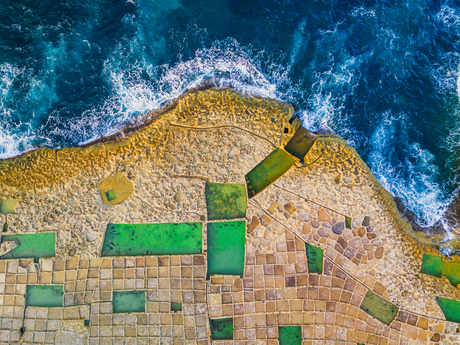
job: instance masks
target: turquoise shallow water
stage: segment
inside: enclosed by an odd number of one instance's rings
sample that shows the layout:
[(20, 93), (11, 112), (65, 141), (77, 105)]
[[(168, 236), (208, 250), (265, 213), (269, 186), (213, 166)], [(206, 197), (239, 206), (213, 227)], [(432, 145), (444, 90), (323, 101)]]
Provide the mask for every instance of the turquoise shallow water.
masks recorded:
[(446, 208), (458, 188), (459, 84), (460, 3), (453, 1), (249, 1), (157, 1), (153, 0), (111, 1), (18, 1), (6, 0), (0, 3), (0, 158), (6, 158), (40, 146), (59, 147), (82, 144), (117, 131), (136, 116), (156, 108), (206, 80), (211, 80), (216, 86), (230, 86), (247, 93), (275, 98), (292, 103), (308, 129), (330, 131), (343, 137), (355, 146), (384, 186), (418, 215), (420, 224), (431, 225), (442, 219)]

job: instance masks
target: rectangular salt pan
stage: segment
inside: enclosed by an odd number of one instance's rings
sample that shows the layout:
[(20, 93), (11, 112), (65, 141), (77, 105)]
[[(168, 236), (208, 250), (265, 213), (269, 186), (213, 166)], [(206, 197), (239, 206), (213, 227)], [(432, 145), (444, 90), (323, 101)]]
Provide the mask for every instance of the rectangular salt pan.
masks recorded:
[(199, 222), (189, 223), (163, 223), (141, 224), (109, 224), (106, 232), (103, 246), (101, 256), (131, 256), (154, 255), (175, 255), (198, 254), (202, 252), (202, 230), (203, 224)]

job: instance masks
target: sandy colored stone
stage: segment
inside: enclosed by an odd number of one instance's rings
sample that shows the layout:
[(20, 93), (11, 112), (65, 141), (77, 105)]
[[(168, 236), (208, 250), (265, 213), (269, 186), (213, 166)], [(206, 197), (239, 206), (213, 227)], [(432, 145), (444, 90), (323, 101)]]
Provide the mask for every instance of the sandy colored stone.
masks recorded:
[(253, 216), (253, 217), (250, 223), (247, 224), (247, 232), (250, 233), (251, 233), (259, 226), (260, 222), (259, 218), (257, 216)]
[(443, 332), (444, 330), (444, 324), (439, 324), (434, 326), (434, 330), (437, 332)]
[(297, 209), (292, 203), (288, 203), (284, 205), (284, 209), (291, 215), (295, 213)]
[(9, 252), (19, 246), (19, 242), (16, 240), (13, 240), (9, 241), (5, 241), (1, 243), (0, 248), (0, 256), (5, 254)]
[(276, 203), (272, 203), (270, 207), (266, 209), (272, 214), (274, 214), (276, 207)]
[[(100, 183), (98, 189), (102, 199), (102, 203), (109, 205), (114, 205), (119, 204), (126, 200), (133, 192), (133, 184), (122, 172), (118, 171), (115, 174), (110, 176), (101, 182)], [(116, 197), (114, 200), (108, 200), (107, 193), (111, 192), (115, 193)]]
[(318, 212), (318, 217), (321, 222), (329, 222), (333, 219), (332, 218), (329, 214), (325, 209), (321, 208)]
[(268, 216), (264, 214), (262, 215), (261, 215), (260, 219), (260, 223), (264, 226), (266, 227), (267, 226), (271, 223), (272, 219)]
[(357, 230), (358, 237), (359, 235), (362, 239), (366, 234), (366, 229), (364, 227), (359, 227)]
[(383, 247), (378, 247), (375, 252), (375, 256), (377, 259), (381, 259), (383, 257), (384, 249)]
[(437, 342), (441, 340), (441, 337), (439, 333), (434, 333), (431, 338), (430, 340), (434, 342)]
[(331, 229), (323, 227), (321, 227), (318, 232), (318, 234), (322, 237), (328, 237), (331, 233)]
[(55, 344), (58, 345), (84, 345), (85, 343), (85, 335), (80, 333), (65, 331), (57, 331), (55, 335)]
[(307, 234), (311, 233), (311, 227), (307, 224), (303, 224), (302, 227), (302, 233), (303, 235), (307, 235)]
[(338, 222), (332, 226), (332, 232), (338, 235), (339, 235), (343, 232), (345, 228), (345, 224), (342, 222)]
[[(230, 90), (208, 90), (185, 96), (155, 121), (126, 137), (85, 147), (59, 150), (41, 149), (12, 160), (2, 161), (0, 165), (0, 184), (4, 192), (22, 199), (20, 212), (8, 219), (18, 232), (57, 231), (57, 260), (69, 257), (73, 248), (84, 259), (99, 257), (106, 227), (109, 222), (130, 223), (206, 221), (199, 216), (207, 213), (203, 189), (204, 180), (223, 183), (244, 183), (244, 175), (276, 148), (290, 139), (282, 133), (284, 125), (293, 132), (287, 119), (291, 108), (279, 102), (246, 98)], [(254, 303), (254, 292), (250, 303), (240, 302), (255, 289), (246, 281), (264, 274), (265, 265), (277, 265), (280, 280), (262, 280), (257, 297), (277, 301), (298, 299), (307, 302), (330, 296), (335, 301), (350, 300), (353, 307), (334, 314), (341, 323), (351, 325), (337, 340), (357, 341), (370, 334), (384, 334), (387, 330), (366, 315), (362, 318), (371, 325), (356, 331), (354, 316), (358, 311), (359, 301), (368, 289), (355, 287), (359, 298), (340, 292), (344, 279), (349, 276), (365, 284), (402, 309), (419, 316), (419, 328), (423, 329), (443, 318), (434, 297), (458, 298), (458, 290), (445, 279), (419, 274), (422, 255), (433, 251), (411, 241), (418, 238), (397, 212), (391, 197), (379, 184), (353, 148), (340, 138), (320, 136), (305, 159), (308, 163), (319, 157), (314, 164), (292, 169), (276, 182), (279, 186), (292, 191), (296, 196), (273, 186), (249, 201), (248, 225), (260, 238), (250, 235), (246, 244), (247, 276), (243, 280), (242, 295), (233, 296), (233, 304), (246, 304), (248, 314), (272, 308), (264, 321), (277, 331), (278, 323), (288, 324), (310, 322), (322, 328), (330, 319), (323, 310), (329, 306), (323, 301), (306, 312), (294, 316), (290, 308), (277, 317), (275, 303)], [(221, 292), (230, 293), (232, 285), (225, 280), (217, 288), (212, 276), (210, 284), (203, 281), (206, 274), (205, 259), (200, 265), (200, 272), (194, 269), (192, 278), (177, 285), (180, 265), (189, 266), (190, 262), (161, 262), (159, 269), (157, 260), (144, 272), (150, 278), (146, 280), (140, 272), (137, 259), (123, 258), (116, 265), (121, 274), (114, 281), (125, 281), (115, 286), (121, 289), (151, 289), (147, 309), (157, 314), (161, 306), (153, 300), (184, 299), (184, 317), (195, 317), (194, 299), (203, 300), (205, 320), (241, 312), (243, 307), (229, 304), (222, 310)], [(306, 263), (304, 243), (291, 251), (294, 236), (325, 250), (325, 272), (330, 262), (336, 262), (345, 277), (330, 281), (320, 280), (321, 290), (305, 288), (309, 281), (299, 277)], [(99, 182), (112, 175), (119, 170), (133, 183), (133, 194), (121, 204), (108, 206), (101, 203), (98, 187)], [(110, 313), (110, 303), (99, 303), (105, 298), (110, 301), (109, 285), (82, 276), (83, 284), (73, 284), (81, 290), (91, 287), (83, 301), (99, 301), (92, 305), (92, 312), (104, 305), (104, 313)], [(52, 261), (41, 260), (40, 283), (51, 283), (53, 269)], [(340, 228), (340, 235), (335, 233), (331, 215), (338, 221), (345, 215), (352, 217), (353, 230)], [(242, 322), (243, 328), (255, 336), (255, 318), (249, 317)], [(199, 331), (204, 340), (209, 334), (204, 325), (188, 334), (192, 343)], [(110, 275), (100, 275), (103, 261), (91, 260), (96, 277), (110, 278)], [(2, 268), (14, 274), (21, 271), (14, 262)], [(171, 317), (152, 314), (151, 318), (171, 324)], [(267, 261), (263, 264), (249, 263), (259, 255), (266, 255)], [(6, 295), (4, 300), (13, 314), (15, 300)], [(133, 321), (131, 334), (142, 335), (142, 329)], [(392, 328), (393, 341), (400, 343), (399, 333)], [(455, 340), (455, 329), (450, 326), (445, 331)], [(320, 329), (317, 334), (332, 336), (330, 330)], [(185, 287), (187, 293), (176, 294), (178, 286)], [(169, 306), (166, 301), (162, 314), (168, 314)], [(407, 334), (413, 339), (414, 329), (406, 329)], [(82, 318), (67, 321), (83, 324)], [(296, 205), (293, 214), (286, 205)], [(267, 216), (263, 210), (268, 210), (276, 221)], [(335, 251), (339, 247), (347, 253), (343, 255)], [(284, 287), (293, 284), (293, 276), (298, 287)], [(63, 284), (71, 290), (71, 285), (64, 279)], [(238, 126), (258, 135), (241, 131)], [(336, 288), (328, 292), (329, 283)], [(156, 336), (160, 336), (161, 330), (156, 328)], [(278, 122), (274, 127), (271, 116)], [(129, 279), (123, 279), (125, 272)]]

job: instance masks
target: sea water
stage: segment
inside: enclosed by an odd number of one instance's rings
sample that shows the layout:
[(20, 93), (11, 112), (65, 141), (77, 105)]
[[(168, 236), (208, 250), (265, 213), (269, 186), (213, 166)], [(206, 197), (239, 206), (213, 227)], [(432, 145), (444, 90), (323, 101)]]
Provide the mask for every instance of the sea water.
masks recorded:
[(455, 1), (343, 1), (337, 0), (299, 1), (253, 0), (249, 1), (129, 0), (26, 0), (22, 1), (2, 0), (0, 7), (0, 158), (7, 158), (43, 146), (53, 147), (76, 146), (114, 133), (137, 116), (160, 106), (208, 80), (217, 86), (230, 86), (248, 94), (269, 97), (292, 103), (307, 129), (327, 131), (340, 135), (356, 148), (385, 188), (416, 214), (421, 225), (430, 226), (443, 219), (447, 206), (456, 193), (458, 185), (460, 122), (459, 100), (460, 90), (460, 4)]

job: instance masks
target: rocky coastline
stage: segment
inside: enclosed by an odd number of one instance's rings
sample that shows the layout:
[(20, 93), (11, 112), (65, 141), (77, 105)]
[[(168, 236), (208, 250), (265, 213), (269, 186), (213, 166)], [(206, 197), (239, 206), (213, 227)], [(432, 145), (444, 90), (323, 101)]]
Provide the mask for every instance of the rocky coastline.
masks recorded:
[[(213, 319), (233, 318), (235, 344), (254, 341), (276, 345), (279, 329), (286, 326), (300, 327), (303, 341), (326, 340), (357, 343), (422, 344), (443, 340), (445, 344), (458, 341), (457, 324), (444, 316), (437, 298), (459, 300), (458, 288), (444, 277), (420, 273), (426, 255), (438, 255), (444, 244), (442, 237), (415, 231), (408, 220), (402, 216), (392, 196), (383, 188), (353, 147), (337, 136), (317, 135), (302, 160), (292, 156), (289, 168), (262, 190), (243, 197), (244, 210), (235, 217), (243, 225), (244, 271), (239, 275), (206, 275), (209, 225), (219, 223), (209, 217), (208, 184), (237, 185), (245, 192), (249, 173), (275, 152), (288, 156), (287, 145), (300, 127), (292, 106), (273, 100), (250, 97), (228, 88), (210, 88), (188, 93), (166, 108), (147, 116), (151, 121), (126, 130), (121, 137), (115, 136), (81, 147), (57, 149), (44, 148), (0, 162), (0, 199), (16, 201), (4, 214), (9, 226), (2, 236), (21, 234), (55, 234), (55, 257), (32, 259), (6, 259), (0, 262), (0, 289), (4, 289), (4, 307), (11, 315), (11, 329), (6, 330), (11, 344), (21, 337), (35, 337), (39, 331), (30, 326), (41, 312), (25, 306), (24, 295), (27, 286), (37, 284), (56, 284), (62, 287), (64, 305), (55, 314), (63, 315), (60, 329), (43, 328), (53, 337), (65, 331), (91, 345), (131, 337), (150, 337), (159, 342), (183, 344), (208, 344)], [(149, 255), (101, 257), (108, 225), (163, 224), (203, 224), (202, 252), (191, 255)], [(145, 290), (145, 312), (135, 316), (127, 314), (123, 332), (117, 334), (120, 320), (112, 309), (116, 291)], [(369, 299), (378, 301), (392, 312), (383, 319), (373, 311)], [(314, 267), (307, 259), (310, 248), (321, 255), (321, 265)], [(172, 303), (183, 303), (184, 310), (172, 309)], [(14, 307), (23, 312), (14, 315)]]

